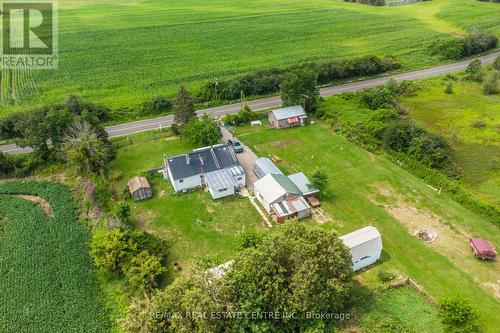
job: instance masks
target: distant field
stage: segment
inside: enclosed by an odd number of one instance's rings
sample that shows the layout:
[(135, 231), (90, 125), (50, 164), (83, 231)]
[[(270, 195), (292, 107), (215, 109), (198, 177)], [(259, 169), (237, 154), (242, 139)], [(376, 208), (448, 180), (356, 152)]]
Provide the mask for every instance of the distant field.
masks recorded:
[[(453, 94), (444, 94), (445, 82), (440, 78), (434, 78), (420, 82), (421, 89), (416, 97), (408, 97), (403, 99), (403, 103), (414, 118), (424, 126), (436, 132), (442, 133), (454, 147), (458, 161), (464, 170), (466, 183), (476, 192), (486, 197), (500, 206), (500, 115), (499, 111), (500, 101), (500, 95), (483, 95), (480, 84), (461, 80), (453, 83)], [(485, 127), (477, 127), (473, 125), (479, 122), (483, 122)]]
[(33, 71), (30, 76), (20, 77), (29, 87), (28, 91), (38, 91), (30, 97), (18, 96), (24, 101), (18, 106), (0, 108), (0, 116), (14, 110), (20, 110), (39, 104), (61, 102), (69, 93), (76, 93), (112, 107), (135, 105), (154, 95), (161, 94), (172, 95), (181, 83), (195, 89), (203, 81), (274, 66), (282, 66), (306, 60), (322, 60), (371, 54), (380, 55), (396, 55), (407, 70), (434, 65), (440, 61), (424, 54), (423, 47), (433, 39), (448, 34), (461, 34), (471, 29), (487, 30), (500, 35), (500, 5), (469, 0), (437, 0), (399, 7), (375, 7), (345, 2), (341, 0), (218, 0), (212, 1), (190, 0), (168, 1), (158, 0), (98, 1), (60, 0), (60, 69), (55, 71)]

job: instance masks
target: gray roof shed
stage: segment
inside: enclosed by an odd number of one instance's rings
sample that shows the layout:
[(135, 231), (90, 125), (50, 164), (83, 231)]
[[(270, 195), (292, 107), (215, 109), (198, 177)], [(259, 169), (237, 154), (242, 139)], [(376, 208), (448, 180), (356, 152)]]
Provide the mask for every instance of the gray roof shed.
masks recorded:
[(305, 118), (308, 116), (307, 115), (302, 106), (298, 105), (300, 106), (283, 107), (285, 108), (276, 109), (271, 111), (270, 112), (274, 114), (274, 116), (277, 120), (281, 120), (290, 118), (295, 117), (301, 118)]

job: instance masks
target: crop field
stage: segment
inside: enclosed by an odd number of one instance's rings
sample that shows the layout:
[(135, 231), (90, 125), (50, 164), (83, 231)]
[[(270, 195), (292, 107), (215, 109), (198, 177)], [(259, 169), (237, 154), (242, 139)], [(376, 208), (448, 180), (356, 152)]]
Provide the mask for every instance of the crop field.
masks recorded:
[(416, 97), (407, 97), (403, 99), (404, 106), (419, 123), (433, 131), (443, 134), (453, 146), (459, 163), (464, 170), (466, 184), (475, 192), (500, 206), (500, 116), (498, 109), (500, 102), (500, 95), (483, 95), (480, 83), (459, 80), (453, 84), (453, 94), (444, 94), (445, 82), (440, 78), (434, 78), (420, 82), (421, 89)]
[[(377, 269), (390, 270), (404, 276), (409, 275), (419, 283), (436, 299), (459, 294), (469, 299), (481, 314), (481, 323), (487, 332), (495, 333), (500, 321), (489, 314), (499, 310), (498, 276), (500, 272), (499, 262), (485, 262), (474, 258), (468, 245), (468, 236), (488, 238), (497, 249), (500, 245), (500, 238), (497, 227), (487, 220), (469, 211), (446, 196), (441, 194), (388, 160), (360, 149), (321, 124), (316, 124), (304, 127), (285, 130), (262, 129), (239, 129), (239, 138), (260, 156), (277, 155), (282, 161), (278, 166), (284, 171), (290, 173), (300, 170), (309, 175), (318, 167), (326, 170), (330, 176), (330, 183), (327, 189), (327, 197), (322, 200), (323, 214), (330, 220), (322, 224), (313, 220), (306, 223), (322, 228), (335, 230), (343, 234), (367, 225), (374, 225), (381, 231), (384, 247), (381, 263), (358, 277), (370, 285), (376, 280)], [(433, 230), (439, 235), (433, 243), (425, 243), (413, 234), (418, 230)]]
[(95, 1), (66, 0), (60, 2), (59, 38), (60, 66), (56, 71), (32, 71), (33, 81), (27, 81), (30, 87), (35, 86), (36, 90), (17, 94), (18, 104), (1, 106), (0, 115), (37, 105), (62, 102), (69, 93), (78, 94), (110, 107), (133, 106), (157, 94), (172, 95), (181, 83), (193, 89), (205, 81), (270, 67), (283, 66), (307, 60), (327, 60), (371, 54), (382, 56), (394, 54), (403, 64), (405, 70), (431, 66), (442, 61), (425, 54), (424, 47), (435, 38), (451, 34), (462, 34), (472, 29), (486, 30), (500, 35), (500, 8), (497, 4), (466, 0), (437, 0), (399, 7), (375, 7), (345, 2), (341, 0), (222, 0), (208, 1), (194, 0), (166, 1), (159, 0)]
[(102, 303), (101, 293), (97, 284), (88, 251), (88, 235), (85, 226), (79, 223), (75, 203), (71, 195), (65, 186), (56, 183), (13, 182), (0, 184), (0, 331), (8, 333), (50, 332), (107, 332), (109, 328), (108, 317)]

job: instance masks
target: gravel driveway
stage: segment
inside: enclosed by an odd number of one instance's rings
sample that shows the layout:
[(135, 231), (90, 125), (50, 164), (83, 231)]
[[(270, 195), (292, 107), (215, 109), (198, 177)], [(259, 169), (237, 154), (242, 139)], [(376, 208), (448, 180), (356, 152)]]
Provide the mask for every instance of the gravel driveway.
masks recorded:
[[(240, 142), (244, 149), (242, 153), (237, 153), (236, 155), (241, 165), (245, 171), (246, 175), (246, 182), (247, 186), (246, 186), (249, 191), (253, 191), (253, 183), (259, 179), (255, 174), (253, 170), (254, 168), (255, 162), (259, 157), (247, 146), (240, 139)], [(233, 135), (226, 129), (228, 128), (221, 127), (223, 138), (222, 136), (222, 141), (225, 145), (229, 139), (233, 138)]]

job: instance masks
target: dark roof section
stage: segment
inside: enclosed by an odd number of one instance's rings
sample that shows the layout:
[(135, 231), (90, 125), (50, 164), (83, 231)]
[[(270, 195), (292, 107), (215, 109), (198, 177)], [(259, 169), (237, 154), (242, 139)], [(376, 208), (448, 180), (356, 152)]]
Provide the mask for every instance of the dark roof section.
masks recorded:
[(232, 166), (239, 165), (239, 163), (234, 153), (229, 145), (216, 145), (218, 146), (207, 147), (196, 150), (187, 154), (170, 157), (166, 159), (173, 177), (176, 180), (191, 177), (197, 175), (227, 168)]

